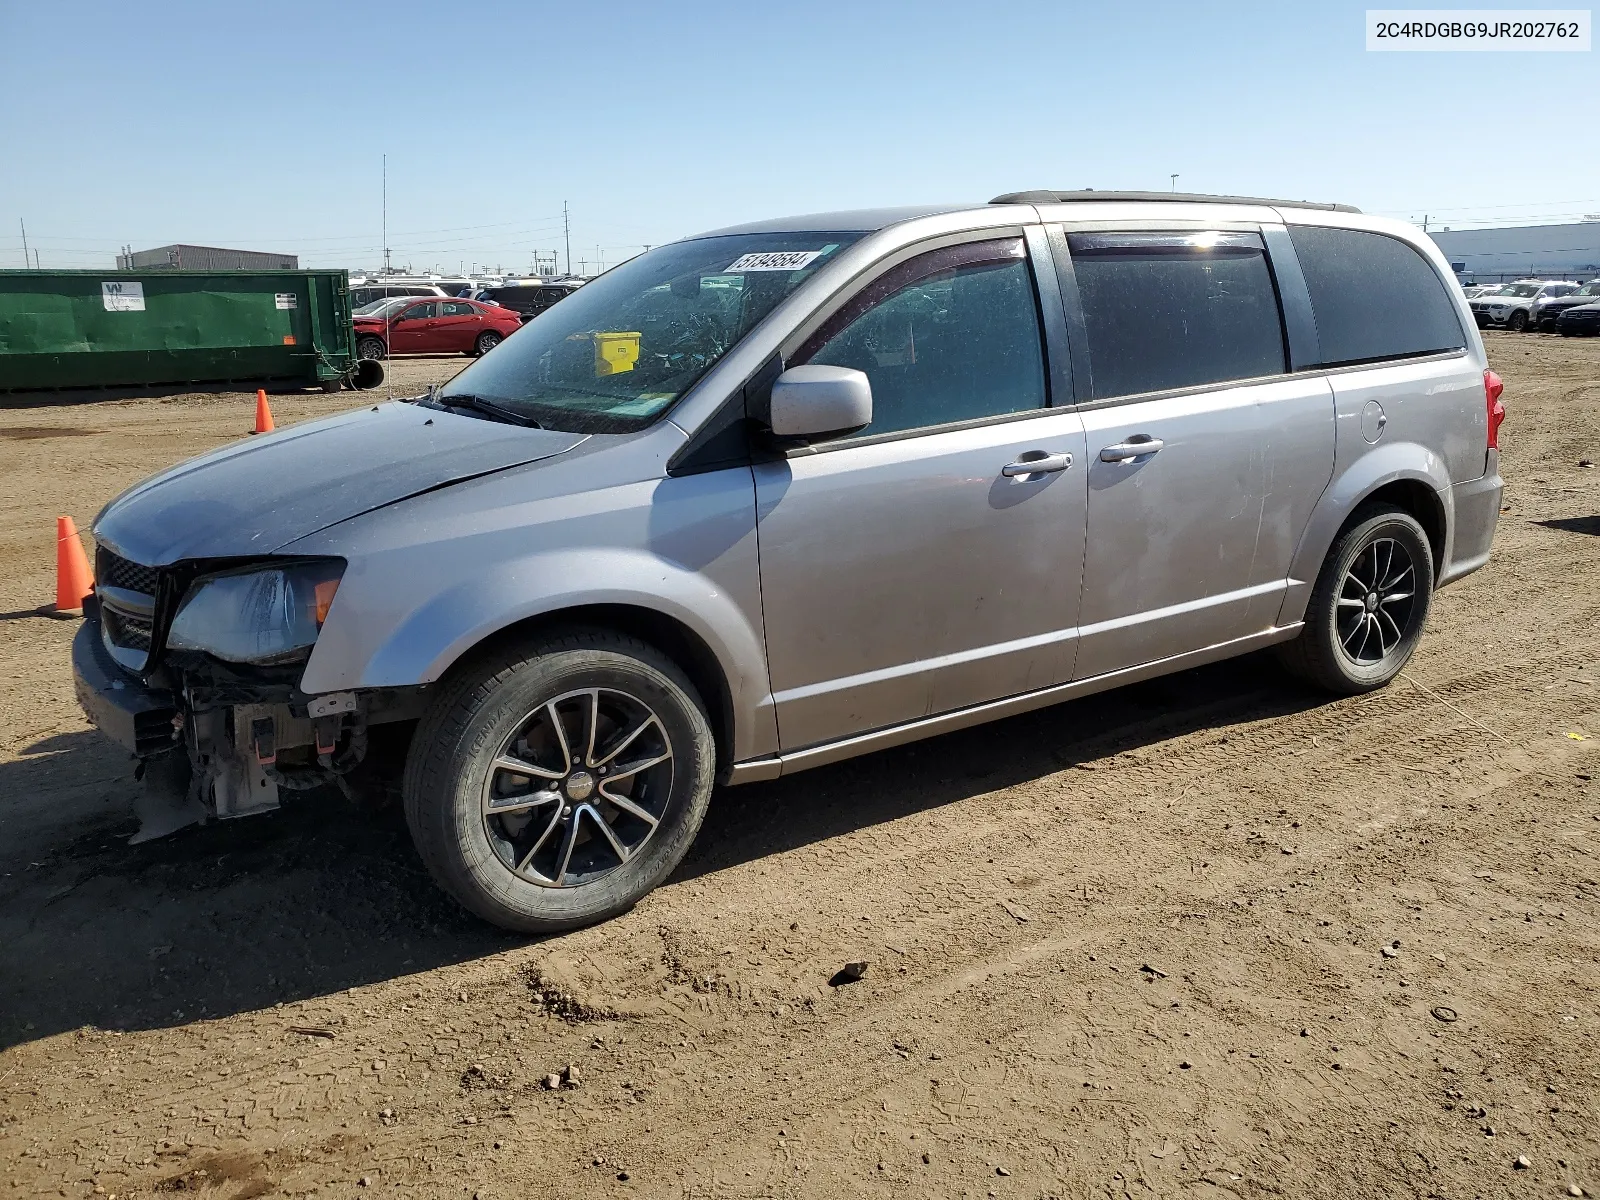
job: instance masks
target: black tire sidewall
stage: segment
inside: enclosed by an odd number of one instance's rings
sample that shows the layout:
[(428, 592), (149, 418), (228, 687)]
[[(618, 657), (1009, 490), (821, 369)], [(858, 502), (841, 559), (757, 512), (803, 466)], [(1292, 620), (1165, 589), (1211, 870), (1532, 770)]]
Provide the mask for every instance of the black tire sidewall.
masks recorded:
[[(714, 779), (715, 751), (709, 724), (694, 689), (668, 662), (586, 644), (540, 651), (519, 662), (492, 664), (470, 673), (474, 686), (452, 689), (422, 721), (410, 755), (405, 786), (407, 817), (419, 851), (437, 880), (468, 909), (495, 924), (520, 932), (553, 932), (591, 924), (627, 910), (666, 878), (687, 852), (704, 817)], [(633, 858), (594, 883), (570, 888), (546, 888), (516, 877), (493, 853), (481, 816), (481, 788), (490, 762), (503, 744), (544, 701), (562, 693), (594, 686), (613, 688), (639, 698), (660, 717), (674, 754), (671, 792), (661, 825)]]
[[(1399, 509), (1383, 508), (1370, 512), (1339, 537), (1325, 564), (1308, 611), (1308, 634), (1318, 640), (1319, 658), (1339, 676), (1340, 691), (1363, 692), (1384, 686), (1403, 670), (1424, 632), (1434, 586), (1433, 562), (1427, 535), (1415, 518)], [(1377, 663), (1366, 666), (1357, 663), (1345, 653), (1337, 629), (1337, 602), (1344, 578), (1351, 565), (1371, 542), (1381, 537), (1404, 543), (1412, 558), (1416, 577), (1415, 601), (1410, 624), (1397, 647)]]

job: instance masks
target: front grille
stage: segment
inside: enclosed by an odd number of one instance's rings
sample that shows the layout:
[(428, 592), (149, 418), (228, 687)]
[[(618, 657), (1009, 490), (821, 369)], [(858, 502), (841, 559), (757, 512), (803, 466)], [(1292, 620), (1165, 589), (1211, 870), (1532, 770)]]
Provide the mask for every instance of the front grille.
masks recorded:
[(107, 608), (104, 616), (114, 643), (119, 646), (148, 653), (151, 647), (153, 628), (152, 622), (147, 619), (133, 615), (113, 611)]
[(101, 547), (97, 550), (96, 579), (106, 586), (122, 588), (154, 597), (157, 592), (159, 573), (156, 569), (132, 562)]
[[(149, 614), (159, 590), (160, 574), (158, 570), (121, 557), (102, 546), (96, 550), (96, 580), (101, 592), (101, 617), (103, 641), (115, 660), (124, 668), (142, 672), (153, 649), (153, 620)], [(123, 597), (115, 595), (119, 591), (149, 598), (147, 604), (134, 604), (135, 611), (130, 611)]]

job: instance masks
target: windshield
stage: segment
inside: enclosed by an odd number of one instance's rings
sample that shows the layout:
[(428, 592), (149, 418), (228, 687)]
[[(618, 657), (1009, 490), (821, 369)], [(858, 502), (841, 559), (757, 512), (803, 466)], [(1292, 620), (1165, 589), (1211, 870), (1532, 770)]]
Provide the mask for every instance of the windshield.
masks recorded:
[(435, 399), (448, 403), (451, 396), (475, 396), (559, 431), (604, 433), (627, 432), (647, 426), (667, 409), (785, 297), (863, 233), (794, 233), (734, 234), (675, 243), (642, 254), (571, 293), (439, 390)]
[(412, 302), (416, 298), (411, 296), (375, 300), (360, 306), (353, 310), (353, 315), (362, 316), (385, 317), (391, 316), (401, 308)]
[(1580, 296), (1600, 296), (1600, 281), (1596, 281), (1585, 285), (1577, 290), (1573, 295)]
[(1526, 297), (1533, 296), (1539, 290), (1539, 286), (1534, 284), (1506, 284), (1492, 294), (1500, 296), (1515, 297)]

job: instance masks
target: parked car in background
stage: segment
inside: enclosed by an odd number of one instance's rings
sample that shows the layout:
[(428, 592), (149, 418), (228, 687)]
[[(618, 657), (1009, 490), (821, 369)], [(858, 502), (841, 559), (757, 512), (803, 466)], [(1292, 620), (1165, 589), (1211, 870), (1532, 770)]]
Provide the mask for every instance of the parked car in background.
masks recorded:
[(765, 780), (1272, 646), (1296, 675), (1339, 695), (1373, 691), (1399, 675), (1422, 637), (1434, 592), (1485, 564), (1500, 510), (1500, 386), (1439, 248), (1419, 228), (1330, 205), (1147, 193), (1030, 191), (975, 205), (823, 214), (721, 230), (656, 248), (607, 272), (429, 395), (294, 426), (171, 469), (112, 500), (96, 519), (98, 600), (72, 645), (78, 696), (97, 724), (142, 759), (190, 820), (270, 810), (283, 788), (336, 784), (361, 763), (394, 762), (405, 738), (404, 813), (422, 860), (442, 887), (484, 919), (527, 933), (572, 929), (625, 911), (673, 871), (697, 836), (715, 784)]
[(1600, 334), (1600, 302), (1593, 302), (1566, 308), (1557, 315), (1555, 322), (1555, 330), (1565, 336), (1592, 336)]
[(510, 310), (464, 299), (415, 300), (408, 298), (388, 302), (378, 310), (354, 317), (357, 355), (363, 359), (376, 359), (398, 354), (459, 352), (478, 357), (487, 353), (522, 326), (520, 316)]
[(577, 289), (581, 284), (576, 281), (571, 282), (509, 283), (476, 291), (472, 298), (486, 302), (490, 302), (517, 312), (525, 322), (545, 311)]
[(1600, 280), (1595, 280), (1563, 293), (1552, 292), (1539, 298), (1533, 305), (1531, 320), (1533, 326), (1544, 331), (1555, 331), (1557, 319), (1562, 312), (1569, 308), (1600, 302)]
[(1574, 281), (1548, 281), (1531, 279), (1509, 283), (1468, 301), (1469, 307), (1480, 328), (1503, 327), (1516, 332), (1524, 331), (1534, 324), (1534, 304), (1547, 296), (1566, 296), (1581, 286)]
[(1469, 284), (1463, 286), (1463, 294), (1469, 299), (1482, 295), (1494, 289), (1498, 285), (1482, 284)]
[(351, 287), (350, 300), (352, 308), (362, 307), (376, 300), (400, 297), (444, 297), (447, 293), (438, 285), (422, 284), (367, 283)]

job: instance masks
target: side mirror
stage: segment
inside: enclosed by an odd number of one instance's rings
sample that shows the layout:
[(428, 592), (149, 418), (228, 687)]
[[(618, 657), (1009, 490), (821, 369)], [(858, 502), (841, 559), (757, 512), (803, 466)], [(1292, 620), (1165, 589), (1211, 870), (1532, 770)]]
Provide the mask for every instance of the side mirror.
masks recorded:
[(774, 434), (785, 437), (811, 437), (852, 432), (870, 424), (872, 420), (872, 399), (870, 381), (865, 373), (855, 369), (822, 365), (802, 365), (785, 370), (772, 385), (770, 405), (770, 426)]

